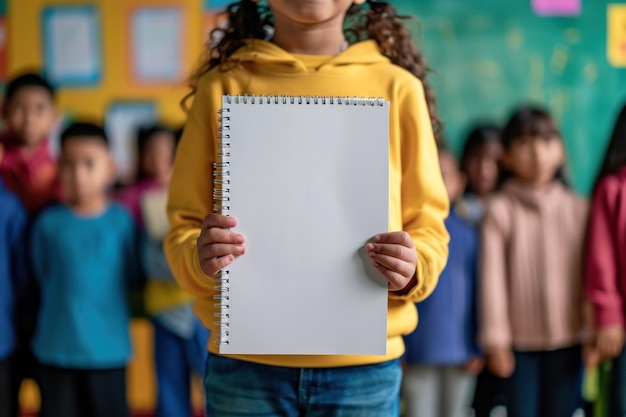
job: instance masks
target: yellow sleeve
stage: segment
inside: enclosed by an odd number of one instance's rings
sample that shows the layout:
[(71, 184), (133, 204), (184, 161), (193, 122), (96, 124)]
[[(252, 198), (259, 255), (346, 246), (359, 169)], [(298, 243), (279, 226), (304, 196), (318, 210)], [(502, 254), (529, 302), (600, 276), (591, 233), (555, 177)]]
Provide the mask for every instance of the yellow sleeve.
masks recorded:
[(203, 219), (212, 212), (212, 165), (216, 157), (216, 146), (218, 130), (218, 113), (221, 94), (205, 77), (201, 81), (192, 106), (177, 150), (169, 192), (169, 198), (167, 208), (170, 230), (164, 242), (164, 250), (175, 279), (182, 288), (196, 297), (207, 298), (213, 293), (214, 281), (201, 271), (196, 243), (200, 233)]
[(401, 117), (399, 134), (402, 170), (401, 199), (403, 230), (409, 233), (414, 241), (418, 255), (417, 274), (417, 284), (405, 295), (390, 293), (390, 298), (411, 300), (417, 302), (427, 298), (436, 287), (439, 277), (447, 262), (449, 236), (444, 222), (449, 212), (449, 201), (440, 171), (437, 148), (422, 85), (417, 79), (415, 84), (397, 100)]

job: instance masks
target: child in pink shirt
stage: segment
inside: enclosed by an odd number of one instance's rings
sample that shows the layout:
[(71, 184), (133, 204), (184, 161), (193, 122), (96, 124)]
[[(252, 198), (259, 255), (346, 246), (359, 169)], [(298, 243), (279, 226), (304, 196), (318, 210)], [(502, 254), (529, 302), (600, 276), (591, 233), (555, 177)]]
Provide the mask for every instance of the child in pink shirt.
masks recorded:
[(565, 161), (565, 150), (555, 121), (546, 110), (525, 106), (514, 113), (503, 132), (503, 168), (508, 176), (498, 192), (488, 203), (482, 227), (481, 256), (479, 282), (479, 343), (486, 353), (489, 369), (499, 377), (509, 377), (507, 395), (509, 417), (569, 417), (573, 414), (579, 394), (582, 351), (581, 347), (584, 324), (584, 309), (581, 258), (587, 209), (586, 202), (574, 194), (565, 183), (562, 172)]

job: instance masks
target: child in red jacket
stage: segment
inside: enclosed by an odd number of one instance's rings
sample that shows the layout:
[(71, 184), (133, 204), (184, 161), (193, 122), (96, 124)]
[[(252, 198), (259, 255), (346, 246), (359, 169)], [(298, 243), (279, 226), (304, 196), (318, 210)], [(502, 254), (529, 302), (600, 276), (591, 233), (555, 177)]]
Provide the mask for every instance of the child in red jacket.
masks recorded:
[(595, 333), (593, 348), (601, 358), (613, 359), (609, 387), (609, 417), (621, 417), (626, 415), (626, 352), (624, 348), (626, 313), (626, 104), (619, 116), (594, 189), (587, 241), (586, 295), (593, 307), (595, 322)]

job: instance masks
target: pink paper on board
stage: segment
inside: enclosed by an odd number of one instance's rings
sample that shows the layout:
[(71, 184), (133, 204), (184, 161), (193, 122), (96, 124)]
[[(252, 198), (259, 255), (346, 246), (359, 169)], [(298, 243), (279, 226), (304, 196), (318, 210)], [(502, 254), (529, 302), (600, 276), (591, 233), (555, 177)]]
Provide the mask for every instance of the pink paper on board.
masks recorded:
[(575, 16), (581, 14), (581, 0), (532, 0), (532, 8), (535, 13), (541, 16)]

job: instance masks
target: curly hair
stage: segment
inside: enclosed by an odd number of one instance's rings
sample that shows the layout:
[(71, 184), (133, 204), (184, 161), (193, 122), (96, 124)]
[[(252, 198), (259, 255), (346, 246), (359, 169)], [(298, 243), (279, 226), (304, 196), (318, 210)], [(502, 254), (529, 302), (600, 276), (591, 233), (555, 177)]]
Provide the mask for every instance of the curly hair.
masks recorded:
[[(444, 126), (437, 114), (435, 94), (429, 83), (427, 75), (431, 70), (426, 64), (423, 54), (417, 47), (409, 30), (404, 21), (414, 19), (409, 16), (399, 15), (394, 6), (387, 2), (375, 0), (367, 0), (363, 5), (351, 7), (347, 12), (345, 34), (347, 39), (352, 43), (372, 38), (378, 43), (381, 53), (393, 63), (409, 71), (421, 81), (425, 92), (425, 96), (433, 129), (438, 139)], [(183, 106), (197, 92), (199, 79), (213, 68), (220, 66), (225, 70), (232, 68), (230, 58), (233, 53), (253, 39), (267, 39), (266, 27), (273, 27), (273, 18), (269, 8), (257, 5), (253, 0), (241, 0), (228, 6), (226, 10), (228, 24), (213, 30), (207, 43), (199, 66), (190, 78), (189, 86), (191, 90), (182, 102)]]

